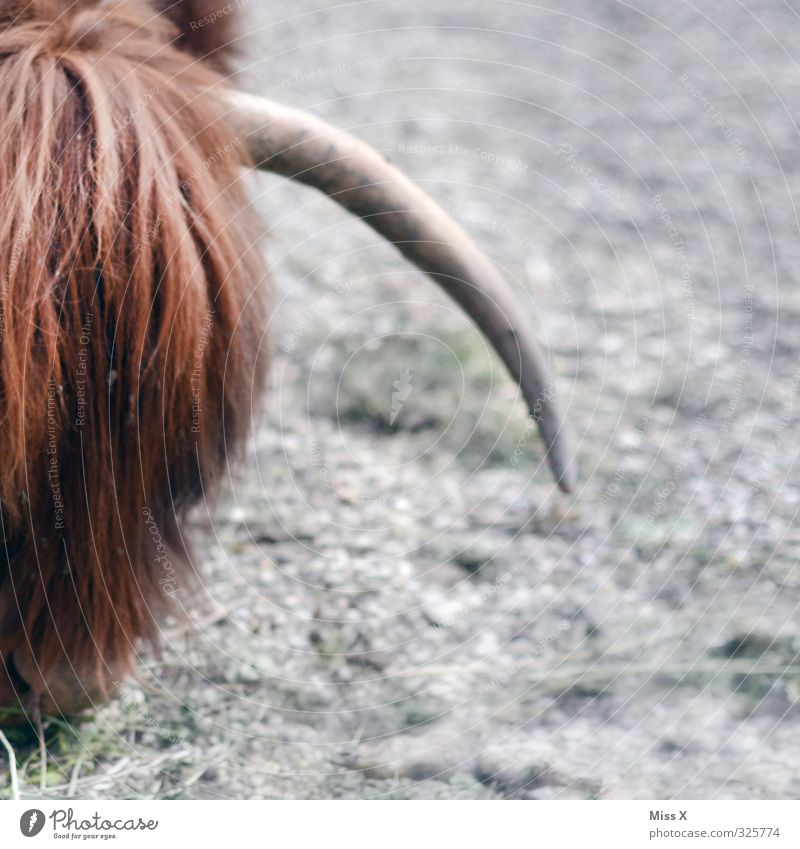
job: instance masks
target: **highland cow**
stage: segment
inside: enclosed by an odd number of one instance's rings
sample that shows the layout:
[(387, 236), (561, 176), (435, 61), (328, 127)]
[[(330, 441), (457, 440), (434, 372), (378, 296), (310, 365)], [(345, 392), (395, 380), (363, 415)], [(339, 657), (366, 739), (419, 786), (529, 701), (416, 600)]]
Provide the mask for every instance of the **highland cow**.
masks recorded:
[(0, 309), (0, 389), (4, 459), (0, 474), (0, 512), (4, 556), (0, 575), (0, 702), (68, 712), (109, 693), (109, 682), (130, 671), (137, 643), (157, 638), (159, 618), (169, 609), (169, 588), (188, 578), (190, 555), (179, 527), (188, 510), (216, 485), (230, 456), (242, 444), (267, 361), (265, 279), (259, 232), (240, 180), (243, 167), (264, 168), (317, 187), (374, 227), (456, 299), (489, 339), (516, 380), (543, 435), (550, 464), (562, 489), (571, 488), (572, 474), (558, 406), (544, 362), (506, 283), (463, 233), (432, 201), (371, 149), (312, 116), (236, 90), (228, 66), (234, 14), (217, 15), (214, 2), (0, 0)]

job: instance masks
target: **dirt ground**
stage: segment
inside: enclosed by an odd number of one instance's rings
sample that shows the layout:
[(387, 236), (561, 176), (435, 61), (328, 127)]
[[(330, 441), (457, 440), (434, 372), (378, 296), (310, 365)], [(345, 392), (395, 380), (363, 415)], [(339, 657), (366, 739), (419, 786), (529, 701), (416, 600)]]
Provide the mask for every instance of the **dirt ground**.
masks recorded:
[[(270, 228), (267, 249), (274, 267), (274, 356), (268, 404), (258, 420), (250, 454), (218, 501), (199, 510), (191, 528), (203, 581), (176, 594), (194, 625), (166, 622), (163, 654), (141, 653), (141, 680), (123, 684), (116, 699), (76, 723), (49, 722), (45, 789), (36, 748), (15, 737), (25, 796), (116, 798), (797, 798), (800, 793), (800, 590), (798, 345), (800, 244), (792, 190), (800, 176), (797, 12), (779, 0), (731, 4), (569, 0), (553, 9), (507, 0), (463, 0), (260, 3), (248, 3), (243, 77), (249, 87), (327, 118), (375, 145), (434, 195), (505, 270), (549, 352), (569, 413), (581, 470), (580, 490), (569, 498), (554, 489), (515, 388), (473, 327), (446, 298), (363, 225), (308, 189), (263, 176), (252, 187)], [(0, 759), (0, 792), (9, 793), (5, 761)]]

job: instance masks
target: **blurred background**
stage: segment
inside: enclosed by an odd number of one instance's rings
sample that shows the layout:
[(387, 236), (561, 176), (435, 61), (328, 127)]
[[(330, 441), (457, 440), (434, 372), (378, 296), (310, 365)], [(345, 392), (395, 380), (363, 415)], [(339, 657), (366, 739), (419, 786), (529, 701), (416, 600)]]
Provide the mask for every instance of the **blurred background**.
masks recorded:
[[(554, 7), (506, 0), (241, 3), (243, 86), (327, 119), (371, 143), (431, 193), (505, 271), (548, 352), (573, 429), (582, 479), (574, 498), (555, 490), (515, 387), (466, 317), (370, 230), (312, 191), (270, 176), (253, 180), (253, 196), (270, 228), (265, 245), (274, 269), (271, 389), (245, 465), (232, 471), (227, 492), (194, 520), (202, 588), (178, 591), (192, 624), (166, 623), (164, 656), (142, 656), (142, 676), (81, 726), (55, 728), (45, 796), (187, 798), (796, 798), (800, 792), (800, 625), (797, 433), (800, 420), (798, 181), (798, 10), (778, 0), (733, 4), (569, 0)], [(22, 766), (22, 778), (39, 785), (34, 753)]]

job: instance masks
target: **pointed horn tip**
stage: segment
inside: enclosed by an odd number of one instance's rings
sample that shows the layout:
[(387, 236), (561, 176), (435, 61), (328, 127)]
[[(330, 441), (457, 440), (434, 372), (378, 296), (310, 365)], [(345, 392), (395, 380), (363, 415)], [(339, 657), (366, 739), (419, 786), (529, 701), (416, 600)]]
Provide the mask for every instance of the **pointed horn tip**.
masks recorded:
[(559, 450), (560, 446), (551, 445), (550, 449), (546, 452), (546, 459), (557, 486), (564, 493), (570, 495), (576, 491), (578, 479), (573, 458), (565, 459), (563, 453)]
[(572, 468), (565, 469), (561, 476), (556, 475), (556, 483), (559, 489), (565, 494), (570, 495), (575, 493), (577, 486), (577, 477)]
[(548, 465), (558, 487), (564, 494), (572, 494), (577, 490), (578, 479), (575, 455), (571, 448), (570, 441), (564, 430), (565, 425), (561, 424), (558, 429), (552, 431), (545, 427), (541, 428), (541, 434), (545, 442), (546, 451), (545, 456)]

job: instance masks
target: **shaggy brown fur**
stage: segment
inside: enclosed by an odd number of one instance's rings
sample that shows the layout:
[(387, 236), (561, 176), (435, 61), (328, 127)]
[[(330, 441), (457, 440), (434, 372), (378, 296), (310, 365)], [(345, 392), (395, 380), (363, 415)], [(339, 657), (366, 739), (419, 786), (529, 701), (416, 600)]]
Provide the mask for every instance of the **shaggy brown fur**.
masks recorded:
[(238, 180), (245, 148), (222, 123), (205, 91), (220, 82), (216, 72), (183, 48), (212, 51), (230, 41), (229, 20), (197, 30), (205, 40), (194, 45), (187, 22), (209, 13), (210, 2), (158, 3), (172, 8), (167, 17), (140, 0), (116, 3), (0, 0), (0, 411), (4, 455), (0, 473), (0, 655), (0, 690), (44, 691), (70, 671), (84, 685), (106, 691), (110, 677), (129, 668), (138, 639), (156, 637), (156, 620), (187, 579), (188, 551), (179, 520), (222, 474), (229, 454), (246, 435), (258, 373), (265, 314), (257, 291), (266, 274), (256, 245), (257, 231)]

